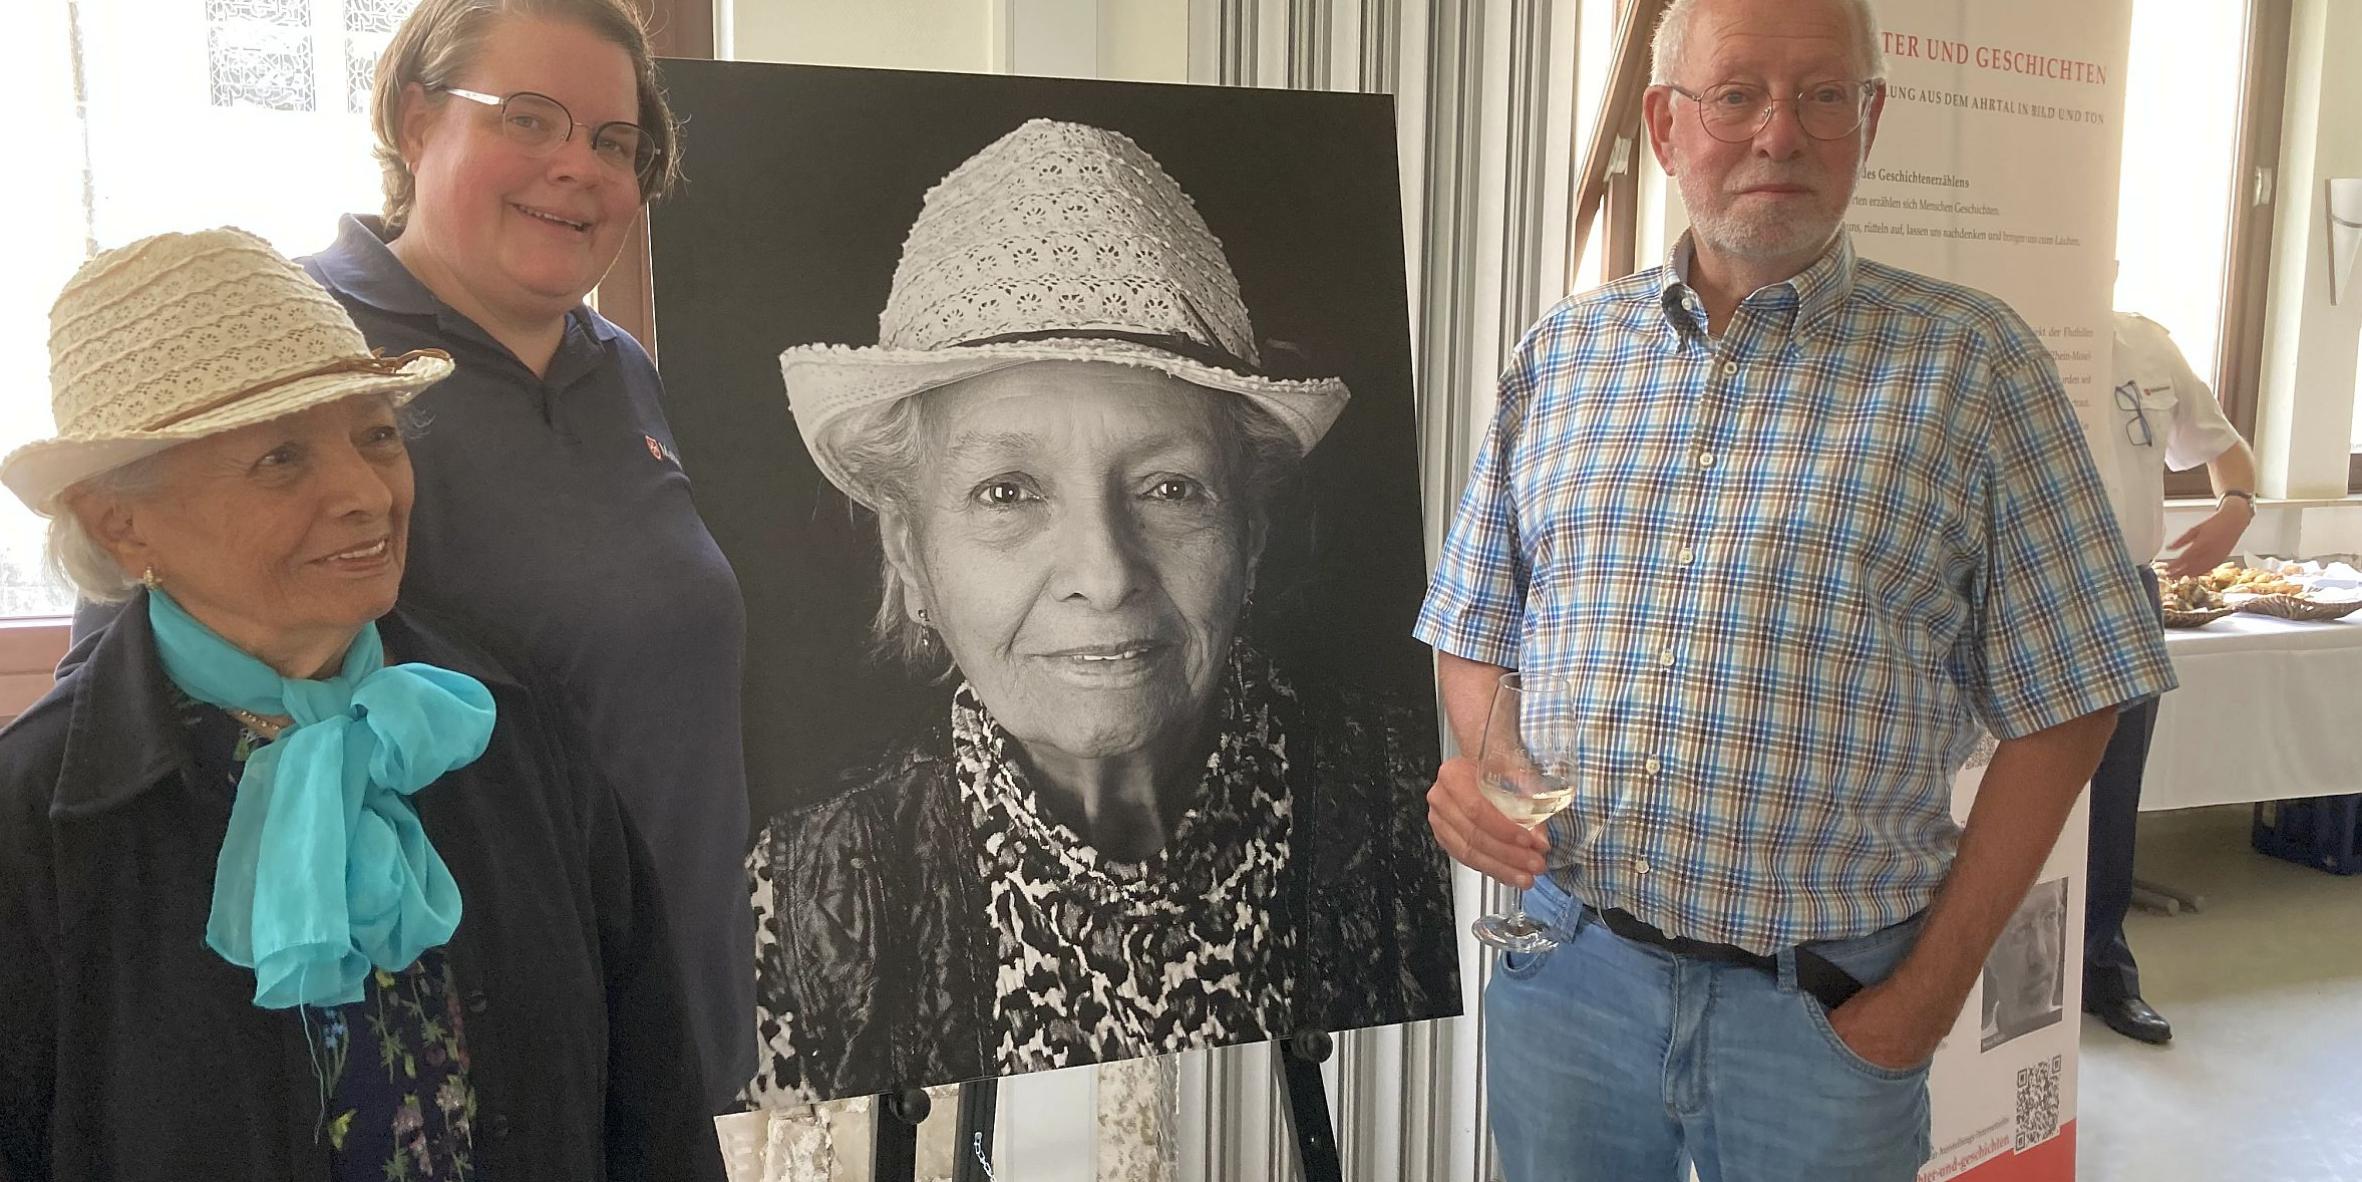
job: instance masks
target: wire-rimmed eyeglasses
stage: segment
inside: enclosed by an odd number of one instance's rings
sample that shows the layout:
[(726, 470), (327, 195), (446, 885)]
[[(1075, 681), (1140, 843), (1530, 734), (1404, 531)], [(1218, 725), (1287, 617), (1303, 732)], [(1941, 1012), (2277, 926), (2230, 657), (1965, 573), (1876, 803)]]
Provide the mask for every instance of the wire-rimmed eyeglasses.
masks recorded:
[(662, 152), (652, 135), (635, 123), (620, 120), (591, 125), (574, 122), (569, 111), (559, 101), (537, 92), (519, 91), (503, 97), (462, 88), (445, 86), (437, 88), (440, 92), (500, 110), (500, 128), (504, 136), (535, 156), (542, 155), (571, 140), (575, 128), (587, 129), (594, 157), (614, 170), (632, 177), (643, 188), (660, 163)]
[(1823, 140), (1844, 139), (1862, 126), (1871, 99), (1883, 83), (1876, 81), (1830, 80), (1809, 85), (1791, 97), (1776, 99), (1766, 87), (1740, 82), (1717, 83), (1698, 93), (1670, 83), (1667, 89), (1693, 102), (1708, 136), (1724, 142), (1748, 143), (1768, 126), (1779, 103), (1790, 103), (1806, 136)]

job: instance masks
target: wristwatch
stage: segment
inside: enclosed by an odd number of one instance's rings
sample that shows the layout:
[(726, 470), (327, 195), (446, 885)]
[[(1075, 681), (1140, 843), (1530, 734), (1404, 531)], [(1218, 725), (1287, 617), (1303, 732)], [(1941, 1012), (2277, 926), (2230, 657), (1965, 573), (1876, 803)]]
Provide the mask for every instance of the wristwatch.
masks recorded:
[(2218, 498), (2218, 510), (2227, 506), (2227, 502), (2233, 498), (2244, 500), (2251, 512), (2256, 508), (2256, 501), (2253, 493), (2243, 489), (2232, 489), (2222, 492)]

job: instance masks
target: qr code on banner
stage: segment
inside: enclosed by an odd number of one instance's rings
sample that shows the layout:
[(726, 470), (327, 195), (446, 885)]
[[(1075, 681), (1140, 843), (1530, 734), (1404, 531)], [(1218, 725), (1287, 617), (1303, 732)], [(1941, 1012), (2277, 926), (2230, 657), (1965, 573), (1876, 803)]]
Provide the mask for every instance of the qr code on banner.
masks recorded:
[(2017, 1101), (2015, 1121), (2014, 1151), (2020, 1153), (2053, 1137), (2058, 1131), (2060, 1117), (2063, 1056), (2056, 1055), (2017, 1072)]

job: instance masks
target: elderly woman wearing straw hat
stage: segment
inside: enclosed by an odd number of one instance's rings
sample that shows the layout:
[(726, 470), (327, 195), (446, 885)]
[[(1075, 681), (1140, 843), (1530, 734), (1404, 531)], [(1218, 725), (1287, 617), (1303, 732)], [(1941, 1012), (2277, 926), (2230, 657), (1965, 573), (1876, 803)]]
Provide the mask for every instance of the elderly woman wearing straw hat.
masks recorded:
[(876, 515), (885, 563), (874, 630), (883, 650), (956, 688), (944, 717), (764, 827), (749, 858), (758, 923), (757, 1002), (768, 1052), (752, 1100), (822, 1098), (1422, 1017), (1456, 1005), (1457, 985), (1444, 871), (1417, 804), (1434, 732), (1372, 697), (1283, 673), (1253, 646), (1243, 626), (1268, 532), (1267, 500), (1345, 406), (1343, 383), (1263, 376), (1251, 324), (1222, 248), (1176, 183), (1131, 140), (1100, 128), (1034, 120), (985, 148), (930, 192), (904, 246), (875, 348), (807, 346), (783, 354), (785, 385), (809, 454), (832, 482)]
[(395, 352), (434, 347), (457, 359), (458, 373), (419, 400), (424, 429), (412, 442), (418, 494), (403, 602), (436, 610), (547, 673), (581, 721), (590, 758), (611, 780), (647, 840), (683, 964), (694, 1038), (709, 1069), (708, 1102), (720, 1108), (752, 1070), (752, 931), (740, 869), (749, 829), (739, 702), (745, 613), (736, 577), (700, 517), (665, 414), (661, 381), (642, 347), (584, 303), (615, 261), (644, 205), (668, 190), (676, 174), (675, 132), (643, 31), (626, 0), (421, 0), (393, 35), (378, 67), (371, 116), (384, 177), (384, 216), (342, 218), (334, 244), (303, 264), (347, 309), (371, 345)]
[(413, 481), (397, 408), (454, 368), (442, 353), (374, 356), (337, 302), (257, 238), (226, 230), (151, 238), (93, 258), (61, 293), (51, 317), (55, 438), (26, 445), (0, 462), (0, 481), (51, 522), (52, 555), (86, 595), (125, 606), (83, 661), (0, 736), (0, 1179), (716, 1178), (721, 1173), (660, 908), (639, 841), (556, 712), (503, 662), (395, 602), (409, 550)]

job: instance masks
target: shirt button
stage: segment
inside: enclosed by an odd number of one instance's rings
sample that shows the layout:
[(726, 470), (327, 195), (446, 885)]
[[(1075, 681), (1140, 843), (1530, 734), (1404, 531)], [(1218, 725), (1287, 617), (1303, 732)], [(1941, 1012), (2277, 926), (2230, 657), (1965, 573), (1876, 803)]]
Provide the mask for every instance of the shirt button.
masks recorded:
[(1646, 771), (1651, 774), (1657, 774), (1661, 769), (1661, 764), (1659, 759), (1653, 756), (1648, 758), (1645, 764)]
[(1739, 365), (1734, 361), (1727, 361), (1723, 363), (1721, 370), (1722, 374), (1727, 377), (1736, 375), (1739, 369)]
[(1716, 461), (1715, 455), (1710, 451), (1701, 451), (1698, 456), (1698, 461), (1701, 467), (1708, 468), (1713, 467)]
[(1676, 655), (1673, 649), (1667, 648), (1660, 653), (1660, 665), (1669, 669), (1676, 664)]
[(1634, 865), (1634, 869), (1636, 874), (1645, 876), (1651, 872), (1651, 865), (1644, 860), (1637, 860)]
[(1680, 564), (1688, 565), (1694, 562), (1695, 556), (1693, 550), (1685, 547), (1678, 552), (1677, 559)]
[(486, 1013), (489, 1007), (489, 999), (483, 991), (470, 991), (464, 998), (465, 1008), (470, 1014), (480, 1016)]

